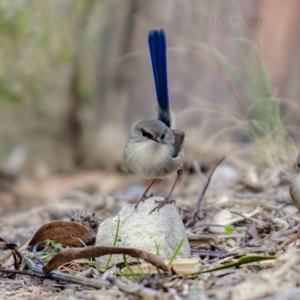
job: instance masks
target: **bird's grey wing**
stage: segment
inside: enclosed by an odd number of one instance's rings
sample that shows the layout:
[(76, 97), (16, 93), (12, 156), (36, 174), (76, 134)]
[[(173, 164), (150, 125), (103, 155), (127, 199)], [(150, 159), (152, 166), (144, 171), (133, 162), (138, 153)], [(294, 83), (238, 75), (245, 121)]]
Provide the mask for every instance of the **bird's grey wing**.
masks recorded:
[(174, 140), (173, 147), (174, 151), (172, 156), (174, 157), (172, 158), (176, 158), (181, 150), (182, 149), (185, 136), (185, 134), (184, 132), (177, 129), (171, 129), (172, 132), (174, 136)]

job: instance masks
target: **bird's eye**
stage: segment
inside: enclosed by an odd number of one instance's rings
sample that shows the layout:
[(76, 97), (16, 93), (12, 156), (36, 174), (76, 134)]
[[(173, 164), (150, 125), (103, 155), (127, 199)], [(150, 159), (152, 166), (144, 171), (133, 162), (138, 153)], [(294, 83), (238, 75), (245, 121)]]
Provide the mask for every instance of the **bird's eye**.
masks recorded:
[(148, 134), (145, 130), (141, 129), (142, 135), (142, 136), (147, 137), (148, 135)]
[(165, 133), (161, 135), (161, 139), (164, 139), (165, 137)]

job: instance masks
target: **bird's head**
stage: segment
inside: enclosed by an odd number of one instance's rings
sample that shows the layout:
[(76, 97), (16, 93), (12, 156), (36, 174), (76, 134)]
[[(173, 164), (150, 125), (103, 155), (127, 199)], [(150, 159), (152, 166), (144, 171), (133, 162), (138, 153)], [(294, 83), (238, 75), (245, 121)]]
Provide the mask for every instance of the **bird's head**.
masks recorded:
[(161, 144), (165, 144), (172, 145), (174, 140), (173, 134), (172, 133), (169, 127), (168, 127), (162, 122), (158, 120), (143, 120), (134, 124), (132, 130), (131, 134), (132, 134), (136, 142), (142, 142), (150, 140)]

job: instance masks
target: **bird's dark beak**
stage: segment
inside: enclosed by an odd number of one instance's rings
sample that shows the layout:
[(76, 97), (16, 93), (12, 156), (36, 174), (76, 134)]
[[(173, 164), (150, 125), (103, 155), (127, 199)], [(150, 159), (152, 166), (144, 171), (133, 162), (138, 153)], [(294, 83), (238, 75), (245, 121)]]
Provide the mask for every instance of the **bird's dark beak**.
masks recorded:
[(161, 143), (161, 138), (159, 137), (153, 137), (152, 140), (157, 142), (160, 143)]

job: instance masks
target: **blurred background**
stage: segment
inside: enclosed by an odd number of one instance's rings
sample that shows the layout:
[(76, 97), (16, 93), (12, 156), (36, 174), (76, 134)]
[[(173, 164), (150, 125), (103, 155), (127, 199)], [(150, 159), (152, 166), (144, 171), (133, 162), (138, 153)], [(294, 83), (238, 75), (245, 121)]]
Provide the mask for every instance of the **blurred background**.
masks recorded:
[(165, 28), (168, 44), (168, 64), (170, 97), (173, 110), (176, 115), (176, 127), (186, 132), (186, 165), (197, 159), (201, 164), (226, 154), (229, 160), (237, 157), (257, 163), (273, 165), (285, 160), (299, 148), (300, 50), (300, 2), (296, 0), (226, 0), (155, 0), (149, 1), (127, 0), (54, 0), (50, 1), (0, 0), (0, 169), (13, 173), (22, 166), (22, 171), (36, 176), (85, 169), (123, 169), (122, 151), (132, 124), (140, 119), (156, 117), (156, 99), (148, 46), (148, 33), (150, 29)]

